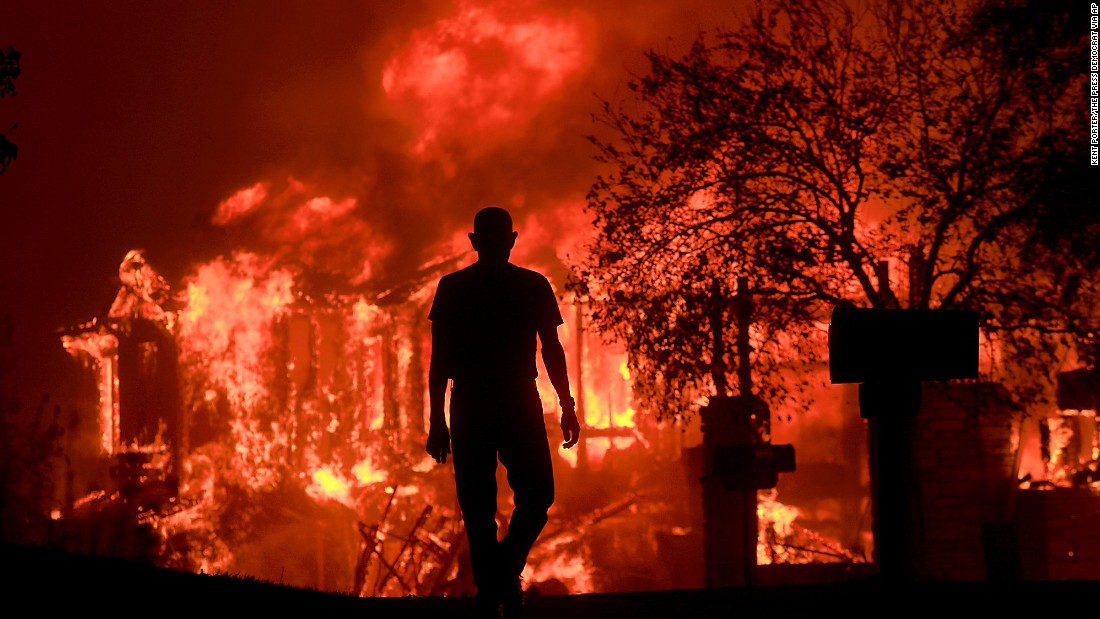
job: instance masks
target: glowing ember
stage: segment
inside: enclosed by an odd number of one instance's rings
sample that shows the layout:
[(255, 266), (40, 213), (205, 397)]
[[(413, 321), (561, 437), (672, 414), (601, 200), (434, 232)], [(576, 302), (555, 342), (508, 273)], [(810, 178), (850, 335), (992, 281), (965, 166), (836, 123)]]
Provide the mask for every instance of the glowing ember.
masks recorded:
[(777, 493), (773, 490), (760, 492), (757, 513), (759, 521), (774, 529), (778, 535), (785, 537), (791, 535), (791, 526), (800, 513), (799, 509), (781, 503), (775, 499)]
[(546, 559), (528, 564), (521, 575), (527, 583), (539, 583), (553, 580), (562, 583), (572, 594), (589, 593), (594, 592), (591, 574), (591, 568), (583, 556), (568, 552), (567, 544), (575, 540), (566, 539), (561, 542), (553, 544), (541, 553)]
[(759, 491), (757, 511), (759, 530), (757, 549), (757, 564), (764, 565), (780, 563), (797, 564), (831, 562), (844, 562), (853, 563), (862, 562), (861, 558), (855, 556), (836, 541), (799, 526), (795, 521), (802, 514), (799, 509), (779, 502), (776, 498), (777, 494), (776, 490)]
[(374, 468), (369, 459), (365, 459), (352, 467), (352, 471), (358, 481), (365, 485), (385, 482), (389, 476), (386, 471)]
[(326, 468), (315, 471), (312, 476), (313, 484), (306, 490), (310, 495), (320, 499), (330, 499), (339, 501), (346, 504), (352, 504), (350, 496), (350, 484), (331, 469)]

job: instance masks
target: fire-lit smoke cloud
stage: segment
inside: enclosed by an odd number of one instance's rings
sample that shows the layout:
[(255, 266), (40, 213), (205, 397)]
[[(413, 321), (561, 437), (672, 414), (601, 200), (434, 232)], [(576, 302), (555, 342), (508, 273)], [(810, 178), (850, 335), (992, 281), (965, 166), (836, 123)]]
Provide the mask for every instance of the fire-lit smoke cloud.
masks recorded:
[(426, 154), (439, 140), (456, 139), (472, 144), (512, 134), (526, 124), (544, 103), (560, 92), (567, 80), (591, 62), (591, 43), (586, 21), (579, 13), (565, 14), (536, 9), (526, 3), (496, 3), (485, 5), (462, 1), (454, 14), (436, 21), (431, 27), (414, 32), (406, 46), (386, 63), (381, 82), (387, 97), (403, 109), (419, 129), (413, 152)]
[[(453, 243), (455, 236), (463, 237), (473, 211), (489, 204), (501, 204), (516, 211), (556, 210), (543, 195), (543, 179), (531, 176), (531, 166), (556, 145), (540, 135), (536, 120), (555, 102), (560, 103), (593, 59), (593, 24), (590, 16), (575, 10), (558, 10), (527, 3), (461, 2), (449, 7), (423, 28), (412, 29), (377, 68), (384, 107), (409, 129), (410, 142), (369, 145), (361, 165), (351, 170), (286, 168), (287, 180), (259, 179), (222, 199), (210, 220), (213, 225), (237, 231), (239, 239), (314, 273), (334, 275), (353, 285), (369, 284), (376, 275), (386, 287), (442, 253), (459, 254), (469, 251), (468, 243)], [(571, 224), (579, 223), (581, 185), (572, 188)], [(520, 159), (506, 154), (516, 143), (528, 146), (528, 154)], [(543, 254), (561, 244), (557, 239), (541, 238)], [(305, 172), (314, 178), (307, 183), (296, 178)], [(510, 170), (489, 161), (513, 163)], [(544, 259), (542, 265), (561, 266)], [(580, 145), (582, 133), (572, 136)], [(586, 160), (579, 152), (570, 158)]]
[(230, 197), (220, 203), (212, 221), (216, 225), (224, 225), (240, 217), (252, 212), (266, 200), (268, 193), (268, 183), (259, 182), (254, 185), (240, 190)]
[[(439, 4), (437, 14), (399, 36), (392, 52), (371, 69), (381, 88), (378, 109), (409, 132), (401, 144), (389, 144), (406, 156), (400, 193), (384, 203), (400, 208), (395, 220), (409, 223), (396, 233), (394, 256), (417, 256), (422, 263), (442, 251), (470, 250), (462, 240), (476, 210), (494, 204), (511, 210), (521, 233), (516, 256), (536, 258), (540, 266), (556, 268), (551, 252), (566, 246), (577, 251), (589, 221), (584, 213), (584, 197), (600, 168), (586, 137), (603, 131), (592, 119), (601, 98), (616, 99), (624, 94), (631, 72), (645, 70), (644, 50), (658, 47), (669, 52), (687, 49), (698, 34), (738, 18), (736, 7), (707, 0), (577, 3), (569, 0), (463, 0)], [(404, 235), (415, 228), (415, 238)]]
[(358, 199), (353, 196), (332, 197), (313, 192), (303, 182), (291, 177), (275, 188), (272, 182), (262, 181), (241, 189), (219, 204), (211, 223), (223, 226), (245, 226), (254, 236), (251, 241), (268, 249), (281, 261), (314, 273), (337, 275), (346, 283), (360, 284), (370, 279), (374, 264), (388, 252), (391, 243), (374, 232), (362, 213)]
[[(327, 122), (347, 124), (347, 131), (325, 126), (325, 119), (308, 119), (319, 127), (304, 151), (318, 154), (274, 164), (266, 176), (256, 176), (226, 190), (208, 220), (241, 244), (345, 284), (387, 289), (417, 275), (421, 266), (471, 251), (465, 236), (476, 210), (494, 204), (511, 210), (522, 235), (514, 257), (549, 271), (556, 285), (566, 277), (563, 247), (574, 256), (582, 251), (588, 222), (584, 213), (584, 196), (598, 169), (586, 137), (599, 130), (590, 119), (600, 96), (614, 98), (627, 79), (626, 67), (642, 68), (642, 51), (654, 45), (652, 20), (664, 25), (660, 40), (666, 49), (674, 37), (685, 48), (702, 28), (697, 22), (709, 13), (728, 21), (730, 16), (704, 2), (668, 6), (661, 2), (580, 4), (566, 2), (461, 0), (423, 6), (413, 21), (397, 20), (384, 34), (361, 42), (367, 102), (359, 108), (360, 119), (334, 118)], [(319, 101), (328, 101), (328, 89), (310, 94)]]

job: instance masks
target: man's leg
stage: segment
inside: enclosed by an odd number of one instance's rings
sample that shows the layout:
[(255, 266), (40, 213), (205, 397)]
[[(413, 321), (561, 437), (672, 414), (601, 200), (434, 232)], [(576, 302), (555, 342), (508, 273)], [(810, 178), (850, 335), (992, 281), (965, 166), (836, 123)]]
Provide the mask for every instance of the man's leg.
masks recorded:
[(505, 582), (518, 577), (525, 566), (529, 552), (548, 520), (547, 513), (554, 500), (554, 483), (551, 457), (540, 405), (537, 418), (530, 415), (524, 415), (524, 421), (511, 428), (512, 433), (501, 438), (500, 461), (506, 467), (508, 481), (513, 493), (514, 507), (505, 537), (501, 542), (499, 549)]
[(460, 430), (452, 435), (453, 463), (455, 474), (456, 490), (468, 541), (470, 560), (480, 600), (495, 600), (497, 596), (498, 548), (496, 515), (497, 511), (497, 496), (496, 473), (497, 456), (495, 448), (487, 437), (468, 434)]

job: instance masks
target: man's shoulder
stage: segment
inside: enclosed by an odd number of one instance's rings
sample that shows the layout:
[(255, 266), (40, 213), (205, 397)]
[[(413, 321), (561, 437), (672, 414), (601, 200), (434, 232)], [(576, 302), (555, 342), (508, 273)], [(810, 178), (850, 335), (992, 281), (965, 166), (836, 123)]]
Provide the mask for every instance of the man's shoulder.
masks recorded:
[(464, 281), (468, 281), (473, 275), (473, 264), (445, 274), (440, 278), (438, 285), (441, 287), (458, 284)]
[(502, 269), (485, 270), (476, 263), (441, 276), (436, 290), (445, 290), (449, 293), (459, 294), (465, 289), (476, 289), (486, 286), (517, 286), (521, 289), (533, 290), (540, 289), (552, 289), (549, 279), (541, 272), (508, 262)]
[(534, 284), (545, 284), (549, 285), (549, 281), (547, 277), (538, 271), (520, 266), (509, 262), (509, 265), (512, 276)]

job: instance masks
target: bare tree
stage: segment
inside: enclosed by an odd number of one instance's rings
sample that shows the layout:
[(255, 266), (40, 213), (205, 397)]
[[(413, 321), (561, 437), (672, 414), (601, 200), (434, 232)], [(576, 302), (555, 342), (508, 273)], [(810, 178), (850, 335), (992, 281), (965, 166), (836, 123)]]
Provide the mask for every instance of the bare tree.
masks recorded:
[(1052, 353), (1069, 336), (1086, 336), (1095, 330), (1095, 317), (1088, 314), (1096, 299), (1097, 250), (1085, 238), (1095, 238), (1100, 220), (1083, 199), (1086, 155), (1080, 129), (1085, 126), (1084, 73), (1070, 67), (1084, 54), (1085, 31), (1068, 8), (1021, 2), (980, 2), (964, 14), (919, 2), (892, 3), (881, 14), (893, 73), (905, 93), (900, 114), (891, 131), (892, 145), (881, 165), (897, 207), (887, 224), (897, 230), (899, 257), (908, 272), (908, 307), (969, 307), (980, 311), (985, 329), (1015, 361), (1003, 367), (1020, 394), (1042, 392), (1052, 370)]
[[(1083, 75), (1064, 70), (1064, 59), (1083, 50), (1082, 36), (1050, 39), (1042, 53), (1023, 53), (1011, 36), (1023, 10), (1012, 2), (983, 2), (957, 11), (944, 3), (871, 2), (857, 9), (841, 1), (761, 0), (746, 24), (701, 37), (683, 58), (649, 52), (650, 71), (631, 82), (632, 100), (605, 103), (597, 119), (609, 129), (611, 138), (592, 138), (610, 171), (594, 183), (587, 202), (598, 232), (588, 261), (576, 269), (577, 279), (588, 284), (595, 325), (625, 342), (640, 375), (676, 390), (642, 389), (657, 411), (687, 414), (690, 402), (714, 389), (707, 343), (716, 335), (703, 319), (706, 305), (705, 284), (721, 277), (748, 276), (762, 292), (752, 323), (774, 346), (756, 346), (750, 362), (759, 366), (763, 392), (773, 400), (795, 393), (790, 374), (772, 371), (797, 357), (816, 358), (826, 310), (834, 305), (978, 309), (987, 330), (999, 333), (1017, 364), (1052, 362), (1051, 333), (1088, 332), (1094, 325), (1080, 311), (1094, 298), (1095, 260), (1063, 254), (1060, 247), (1081, 241), (1080, 230), (1062, 229), (1068, 212), (1091, 227), (1097, 220), (1064, 201), (1075, 155), (1074, 134), (1083, 124)], [(1077, 282), (1073, 300), (1061, 298), (1071, 280)]]

